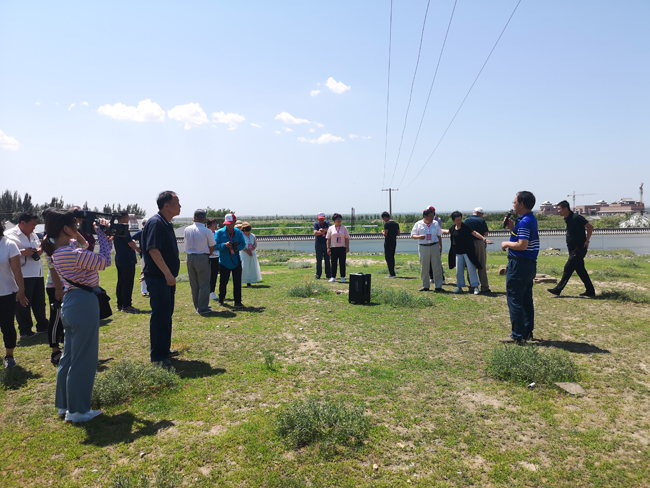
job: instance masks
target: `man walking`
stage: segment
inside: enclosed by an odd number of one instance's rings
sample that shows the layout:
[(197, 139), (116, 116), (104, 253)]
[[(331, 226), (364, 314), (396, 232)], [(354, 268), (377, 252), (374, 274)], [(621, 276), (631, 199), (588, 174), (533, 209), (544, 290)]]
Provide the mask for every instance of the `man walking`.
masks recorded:
[(393, 220), (388, 212), (384, 211), (382, 214), (382, 219), (384, 222), (384, 229), (382, 232), (385, 238), (384, 246), (385, 258), (389, 272), (389, 276), (386, 278), (396, 278), (395, 269), (396, 238), (400, 235), (400, 230), (399, 225)]
[(569, 257), (564, 269), (563, 275), (556, 287), (548, 289), (549, 292), (559, 296), (569, 280), (575, 270), (587, 290), (579, 296), (591, 297), (595, 297), (595, 290), (585, 267), (584, 259), (588, 251), (589, 242), (594, 228), (592, 224), (586, 220), (583, 216), (575, 214), (570, 208), (568, 201), (564, 200), (558, 203), (559, 214), (564, 218), (567, 230), (566, 241), (569, 253)]
[(194, 213), (194, 224), (185, 228), (184, 235), (185, 250), (187, 254), (187, 266), (194, 307), (197, 313), (204, 315), (211, 313), (213, 309), (209, 306), (210, 292), (210, 275), (211, 271), (209, 257), (213, 253), (215, 245), (215, 239), (212, 231), (205, 226), (206, 212), (204, 209), (197, 209)]
[[(40, 259), (42, 252), (40, 241), (34, 231), (39, 219), (35, 214), (26, 212), (20, 215), (18, 225), (6, 232), (5, 237), (17, 245), (20, 252), (20, 261), (24, 284), (25, 296), (28, 302), (27, 306), (23, 306), (20, 302), (16, 302), (16, 318), (20, 335), (20, 338), (28, 338), (38, 334), (42, 334), (47, 332), (49, 321), (46, 315), (46, 305), (43, 269)], [(32, 311), (36, 320), (36, 334), (33, 330)]]
[(442, 291), (442, 265), (441, 261), (442, 243), (442, 230), (434, 218), (435, 212), (430, 208), (423, 210), (423, 219), (415, 223), (411, 232), (411, 237), (419, 241), (418, 248), (419, 252), (422, 287), (419, 291), (426, 292), (430, 290), (429, 268), (432, 268), (434, 276), (435, 291)]
[[(117, 305), (117, 310), (128, 313), (135, 313), (139, 311), (132, 306), (132, 296), (135, 277), (135, 272), (137, 261), (136, 252), (141, 252), (141, 249), (137, 246), (128, 230), (125, 236), (114, 236), (115, 258), (115, 263), (117, 271), (117, 283), (116, 287)], [(121, 224), (128, 224), (130, 215), (126, 212), (122, 212), (118, 221)]]
[(514, 213), (520, 216), (514, 224), (510, 218), (505, 222), (510, 231), (510, 240), (501, 243), (502, 251), (508, 250), (508, 263), (506, 277), (507, 300), (512, 328), (511, 336), (501, 342), (514, 342), (520, 344), (533, 339), (534, 321), (533, 285), (536, 274), (536, 262), (540, 245), (537, 221), (532, 211), (536, 201), (535, 197), (531, 192), (521, 191), (516, 194), (513, 204)]
[(220, 269), (219, 296), (218, 304), (223, 306), (231, 273), (233, 277), (233, 285), (234, 305), (238, 308), (243, 307), (241, 299), (241, 286), (242, 266), (239, 251), (243, 249), (246, 244), (243, 234), (239, 229), (235, 228), (236, 218), (234, 214), (227, 214), (224, 219), (224, 226), (215, 233), (216, 246), (219, 251)]
[[(483, 268), (477, 269), (480, 285), (480, 292), (483, 293), (490, 292), (486, 267), (487, 257), (487, 253), (486, 249), (487, 241), (472, 236), (476, 258)], [(489, 234), (487, 225), (483, 217), (485, 214), (482, 207), (476, 207), (473, 212), (472, 216), (467, 217), (464, 223), (479, 234), (487, 238), (488, 234)]]
[(315, 238), (316, 270), (315, 278), (320, 280), (322, 273), (322, 262), (324, 259), (326, 279), (330, 280), (331, 276), (330, 257), (327, 252), (327, 238), (326, 240), (327, 231), (331, 224), (325, 220), (325, 213), (322, 212), (317, 214), (317, 220), (314, 224), (313, 231)]
[(151, 361), (168, 367), (171, 363), (169, 357), (177, 355), (179, 351), (171, 350), (172, 318), (174, 307), (176, 281), (180, 268), (180, 261), (176, 238), (171, 220), (180, 213), (181, 207), (178, 196), (173, 191), (163, 191), (157, 198), (158, 213), (149, 219), (142, 231), (142, 236), (144, 263), (144, 275), (150, 297), (151, 311), (150, 325)]

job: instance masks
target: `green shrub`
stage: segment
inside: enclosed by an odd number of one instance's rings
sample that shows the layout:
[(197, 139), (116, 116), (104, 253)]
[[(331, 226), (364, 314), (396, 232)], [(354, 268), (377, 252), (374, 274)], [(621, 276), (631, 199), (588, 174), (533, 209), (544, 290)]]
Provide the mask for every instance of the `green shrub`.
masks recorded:
[(541, 274), (545, 274), (553, 276), (561, 276), (563, 273), (563, 268), (558, 267), (554, 266), (545, 265), (541, 265), (537, 267), (537, 273)]
[(275, 263), (283, 263), (289, 261), (290, 258), (288, 256), (284, 255), (277, 255), (271, 257), (271, 261)]
[(291, 269), (304, 269), (311, 268), (313, 267), (313, 263), (306, 261), (297, 261), (293, 262), (289, 262), (288, 264), (288, 268)]
[(186, 273), (182, 274), (180, 274), (180, 275), (176, 277), (176, 283), (189, 282), (189, 275)]
[(620, 259), (615, 262), (616, 265), (620, 267), (631, 268), (641, 268), (641, 265), (636, 261), (632, 259)]
[(318, 444), (323, 452), (330, 452), (338, 446), (352, 447), (361, 445), (368, 434), (369, 428), (369, 421), (363, 414), (363, 408), (358, 406), (347, 406), (342, 402), (310, 395), (306, 400), (298, 400), (288, 405), (277, 414), (276, 421), (276, 433), (281, 437), (293, 448), (299, 448), (309, 445)]
[(385, 304), (400, 307), (407, 307), (411, 308), (415, 307), (419, 308), (424, 307), (429, 307), (434, 305), (434, 301), (429, 296), (421, 295), (414, 295), (402, 289), (386, 288), (377, 286), (371, 289), (371, 300), (377, 303)]
[(646, 293), (636, 290), (630, 290), (618, 289), (616, 290), (608, 290), (601, 293), (598, 298), (608, 300), (612, 300), (624, 302), (641, 303), (650, 303), (650, 296)]
[(527, 384), (533, 382), (541, 384), (551, 384), (555, 382), (574, 381), (578, 378), (578, 370), (568, 352), (556, 349), (548, 349), (544, 351), (538, 346), (527, 345), (523, 346), (498, 346), (490, 353), (487, 363), (487, 370), (489, 375), (498, 379), (510, 381), (521, 384)]
[(153, 364), (142, 364), (125, 361), (120, 361), (103, 373), (98, 374), (94, 386), (92, 397), (93, 409), (122, 403), (135, 395), (145, 395), (176, 386), (180, 380), (178, 376), (172, 369), (165, 369)]
[(613, 267), (604, 267), (606, 268), (599, 269), (592, 272), (591, 275), (592, 277), (601, 278), (609, 278), (628, 277), (632, 275), (624, 270), (617, 269)]
[(325, 286), (318, 282), (312, 281), (307, 281), (302, 284), (297, 285), (290, 288), (287, 293), (289, 297), (302, 297), (304, 298), (313, 297), (316, 295), (321, 295), (326, 294), (332, 291), (328, 289)]

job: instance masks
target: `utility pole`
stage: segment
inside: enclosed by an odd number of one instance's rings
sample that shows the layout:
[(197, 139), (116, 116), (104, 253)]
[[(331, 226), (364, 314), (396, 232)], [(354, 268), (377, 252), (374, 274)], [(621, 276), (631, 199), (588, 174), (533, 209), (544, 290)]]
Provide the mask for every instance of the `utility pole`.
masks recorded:
[(392, 191), (399, 191), (398, 189), (394, 189), (390, 188), (388, 189), (382, 189), (382, 191), (388, 191), (389, 193), (389, 212), (391, 215), (392, 218)]
[(572, 211), (575, 211), (575, 200), (576, 196), (580, 196), (595, 195), (595, 193), (583, 194), (576, 194), (574, 189), (572, 194), (567, 195), (567, 197), (573, 197), (573, 200)]

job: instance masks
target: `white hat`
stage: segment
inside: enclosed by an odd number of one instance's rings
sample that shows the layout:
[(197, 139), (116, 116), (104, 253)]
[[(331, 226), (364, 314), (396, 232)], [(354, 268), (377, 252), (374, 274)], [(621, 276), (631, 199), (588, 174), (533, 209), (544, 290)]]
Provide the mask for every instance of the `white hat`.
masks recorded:
[(485, 213), (482, 207), (477, 207), (474, 209), (474, 213), (479, 213), (483, 214)]
[(230, 213), (231, 214), (226, 214), (224, 219), (226, 223), (231, 223), (235, 222), (236, 219), (234, 215)]
[(325, 213), (323, 212), (321, 212), (317, 214), (317, 218), (325, 218)]

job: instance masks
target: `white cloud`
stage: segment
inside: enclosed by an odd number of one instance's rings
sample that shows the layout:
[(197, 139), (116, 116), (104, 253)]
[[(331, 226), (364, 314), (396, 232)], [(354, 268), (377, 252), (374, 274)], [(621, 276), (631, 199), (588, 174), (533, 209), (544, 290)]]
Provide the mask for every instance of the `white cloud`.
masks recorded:
[(347, 86), (342, 82), (337, 82), (333, 77), (329, 77), (326, 83), (326, 85), (330, 90), (331, 91), (338, 94), (344, 93), (346, 91), (351, 89), (351, 86)]
[(18, 150), (19, 144), (17, 140), (13, 137), (7, 135), (0, 129), (0, 149), (14, 150)]
[(314, 122), (313, 123), (313, 124), (320, 128), (324, 127), (324, 125), (320, 123)]
[(352, 139), (356, 139), (360, 136), (356, 134), (349, 134), (349, 138)]
[(331, 135), (331, 134), (327, 133), (322, 135), (316, 139), (310, 139), (302, 137), (298, 137), (298, 141), (303, 142), (315, 143), (320, 144), (326, 144), (332, 142), (342, 142), (346, 140), (341, 137)]
[(309, 131), (311, 133), (313, 133), (317, 130), (314, 128), (310, 128)]
[(120, 120), (127, 120), (139, 122), (161, 122), (165, 120), (165, 111), (157, 104), (148, 99), (139, 102), (137, 107), (125, 105), (121, 103), (117, 103), (113, 105), (103, 105), (98, 108), (98, 113)]
[(371, 139), (371, 136), (362, 136), (361, 139), (363, 140), (367, 140)]
[(35, 102), (36, 105), (40, 105), (41, 104), (40, 101)]
[(74, 103), (72, 103), (67, 110), (69, 111), (74, 107), (75, 107), (76, 104)]
[(282, 130), (285, 132), (293, 132), (293, 129), (286, 127), (282, 127)]
[(313, 97), (314, 97), (321, 93), (321, 90), (313, 90), (310, 92), (310, 96)]
[(184, 123), (184, 128), (187, 130), (209, 123), (207, 115), (203, 110), (198, 103), (189, 103), (182, 105), (178, 105), (168, 111), (167, 114), (170, 119), (179, 121)]
[(84, 101), (81, 103), (81, 106), (86, 106), (86, 107), (88, 106), (88, 102)]
[(235, 130), (241, 122), (245, 121), (245, 117), (241, 115), (234, 113), (228, 113), (221, 112), (217, 113), (212, 113), (213, 121), (220, 123), (229, 125), (229, 130)]
[(281, 134), (281, 132), (282, 131), (278, 130), (273, 131), (277, 134)]
[(258, 128), (262, 128), (262, 126), (258, 124), (254, 123), (249, 124), (253, 127)]
[(307, 124), (311, 123), (309, 120), (305, 119), (297, 118), (286, 112), (282, 112), (276, 116), (274, 120), (279, 120), (285, 123), (286, 124)]
[(349, 138), (351, 139), (355, 139), (359, 138), (362, 140), (367, 140), (371, 139), (371, 136), (360, 136), (356, 134), (349, 134)]

